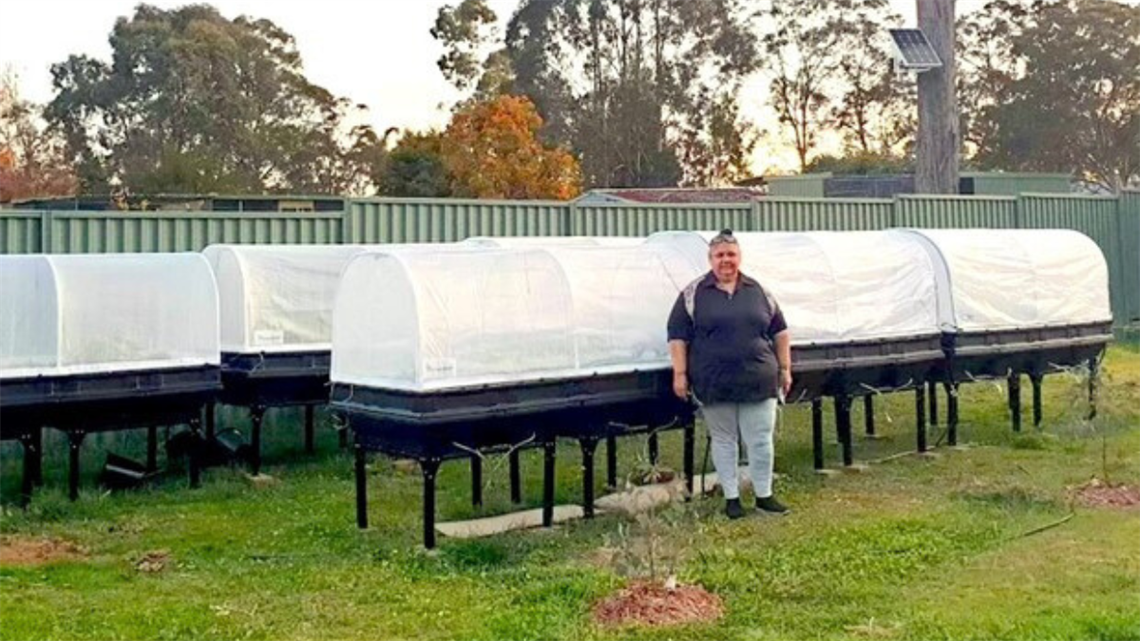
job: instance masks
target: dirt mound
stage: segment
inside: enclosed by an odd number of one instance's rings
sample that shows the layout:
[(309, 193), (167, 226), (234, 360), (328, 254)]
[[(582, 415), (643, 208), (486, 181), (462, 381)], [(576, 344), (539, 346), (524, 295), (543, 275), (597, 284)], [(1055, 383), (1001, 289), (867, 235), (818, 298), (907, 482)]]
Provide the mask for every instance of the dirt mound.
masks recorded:
[(134, 565), (137, 571), (145, 573), (155, 573), (163, 571), (172, 562), (172, 558), (168, 550), (157, 550), (145, 553), (136, 560)]
[(630, 624), (654, 627), (691, 623), (709, 622), (720, 618), (724, 612), (721, 598), (698, 586), (682, 586), (668, 587), (659, 582), (638, 581), (595, 605), (593, 615), (595, 621), (606, 626), (617, 626)]
[(1095, 478), (1075, 490), (1076, 500), (1083, 505), (1093, 507), (1126, 508), (1140, 508), (1140, 488), (1119, 484), (1109, 484)]
[(81, 559), (87, 556), (86, 550), (70, 542), (51, 538), (36, 538), (8, 536), (0, 538), (0, 566), (6, 567), (27, 566), (37, 566), (60, 561)]

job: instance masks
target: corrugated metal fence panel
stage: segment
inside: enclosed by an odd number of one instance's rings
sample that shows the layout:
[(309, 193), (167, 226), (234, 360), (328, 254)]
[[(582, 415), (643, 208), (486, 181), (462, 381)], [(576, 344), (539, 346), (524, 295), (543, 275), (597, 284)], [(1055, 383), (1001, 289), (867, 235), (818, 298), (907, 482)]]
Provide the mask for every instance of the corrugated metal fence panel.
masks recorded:
[(1123, 273), (1122, 282), (1127, 298), (1125, 316), (1117, 318), (1119, 322), (1140, 322), (1140, 191), (1124, 191), (1119, 199), (1117, 217), (1121, 242)]
[(1071, 192), (1071, 179), (1069, 175), (1063, 174), (1005, 173), (997, 172), (964, 172), (961, 176), (973, 178), (975, 194), (980, 195), (1008, 195), (1013, 196), (1023, 193), (1049, 193), (1066, 194)]
[(507, 201), (403, 199), (362, 199), (351, 201), (347, 215), (345, 243), (454, 242), (473, 236), (552, 236), (565, 235), (570, 207), (568, 203), (553, 201)]
[(1015, 228), (1017, 224), (1017, 199), (1013, 197), (935, 196), (925, 196), (899, 195), (895, 202), (895, 225), (899, 227), (932, 228)]
[(1125, 281), (1128, 262), (1132, 262), (1124, 254), (1123, 239), (1118, 226), (1118, 205), (1116, 197), (1104, 197), (1026, 194), (1021, 197), (1019, 204), (1019, 217), (1020, 227), (1028, 229), (1068, 229), (1081, 232), (1096, 242), (1104, 254), (1109, 270), (1111, 300), (1114, 316), (1122, 319), (1129, 316), (1130, 295)]
[(755, 202), (756, 218), (754, 229), (758, 231), (863, 230), (873, 230), (891, 227), (894, 215), (894, 204), (892, 200), (861, 199), (857, 200), (764, 198)]
[(570, 236), (631, 236), (642, 237), (658, 231), (675, 230), (719, 230), (727, 227), (737, 231), (753, 230), (755, 212), (749, 203), (713, 205), (698, 204), (576, 205), (571, 211)]
[(56, 253), (153, 252), (198, 251), (213, 243), (272, 244), (311, 244), (340, 242), (343, 213), (284, 213), (278, 212), (256, 213), (189, 212), (88, 212), (64, 211), (49, 213), (50, 242), (46, 244), (45, 251)]
[(42, 251), (42, 225), (43, 217), (42, 212), (27, 210), (0, 210), (0, 253), (6, 254), (37, 253)]
[(823, 198), (825, 194), (825, 181), (832, 177), (832, 173), (820, 173), (794, 176), (777, 176), (768, 178), (768, 195), (776, 197), (807, 198)]

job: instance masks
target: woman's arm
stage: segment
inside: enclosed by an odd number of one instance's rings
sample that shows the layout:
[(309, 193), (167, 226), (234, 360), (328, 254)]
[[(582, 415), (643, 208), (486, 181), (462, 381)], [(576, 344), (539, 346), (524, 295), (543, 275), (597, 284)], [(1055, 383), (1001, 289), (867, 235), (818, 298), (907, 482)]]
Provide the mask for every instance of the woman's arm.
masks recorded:
[(689, 388), (687, 372), (687, 358), (688, 344), (682, 340), (669, 340), (670, 357), (673, 370), (673, 389), (675, 394), (683, 400), (687, 399)]
[(784, 330), (776, 334), (774, 338), (776, 355), (778, 363), (779, 371), (778, 378), (780, 389), (785, 397), (790, 391), (792, 383), (791, 364), (792, 366), (790, 345), (791, 341), (791, 336), (790, 331)]

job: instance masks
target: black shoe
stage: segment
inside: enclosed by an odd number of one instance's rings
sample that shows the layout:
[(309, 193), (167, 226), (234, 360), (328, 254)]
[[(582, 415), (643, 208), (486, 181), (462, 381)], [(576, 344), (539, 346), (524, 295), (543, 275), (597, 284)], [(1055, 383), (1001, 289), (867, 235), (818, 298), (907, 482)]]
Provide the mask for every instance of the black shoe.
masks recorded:
[(745, 513), (738, 498), (736, 499), (727, 499), (725, 506), (725, 513), (728, 518), (733, 520), (741, 518), (745, 516)]
[(763, 498), (756, 498), (756, 509), (769, 514), (782, 515), (788, 514), (790, 510), (782, 504), (773, 495)]

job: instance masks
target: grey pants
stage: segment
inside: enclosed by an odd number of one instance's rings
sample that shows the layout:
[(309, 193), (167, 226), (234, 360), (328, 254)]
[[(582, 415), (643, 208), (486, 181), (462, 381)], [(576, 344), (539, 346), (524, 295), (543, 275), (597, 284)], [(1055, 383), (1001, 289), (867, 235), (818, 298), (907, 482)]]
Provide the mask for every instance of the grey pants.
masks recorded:
[(739, 484), (737, 476), (738, 434), (743, 437), (748, 457), (749, 473), (756, 497), (767, 497), (772, 495), (772, 477), (774, 458), (774, 431), (777, 409), (777, 399), (770, 399), (756, 403), (720, 403), (703, 405), (700, 410), (711, 436), (712, 458), (724, 495), (728, 499), (739, 498)]

